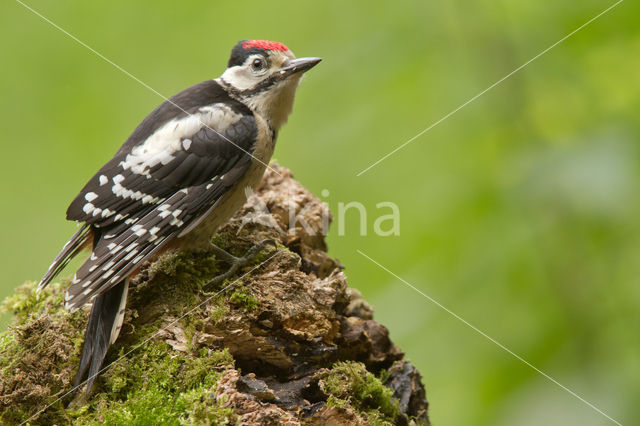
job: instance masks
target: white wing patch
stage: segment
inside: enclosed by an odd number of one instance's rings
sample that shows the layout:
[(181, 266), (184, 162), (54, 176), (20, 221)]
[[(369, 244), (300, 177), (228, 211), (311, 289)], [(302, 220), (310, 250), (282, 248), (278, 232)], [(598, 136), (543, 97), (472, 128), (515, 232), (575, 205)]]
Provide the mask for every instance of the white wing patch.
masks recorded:
[(238, 120), (240, 116), (223, 103), (217, 103), (212, 105), (200, 108), (197, 113), (169, 121), (151, 135), (141, 144), (133, 148), (131, 152), (120, 164), (125, 170), (130, 170), (134, 173), (150, 177), (150, 169), (159, 164), (165, 165), (174, 159), (174, 153), (182, 149), (188, 150), (192, 141), (185, 143), (188, 139), (196, 133), (204, 126), (222, 133), (232, 124)]

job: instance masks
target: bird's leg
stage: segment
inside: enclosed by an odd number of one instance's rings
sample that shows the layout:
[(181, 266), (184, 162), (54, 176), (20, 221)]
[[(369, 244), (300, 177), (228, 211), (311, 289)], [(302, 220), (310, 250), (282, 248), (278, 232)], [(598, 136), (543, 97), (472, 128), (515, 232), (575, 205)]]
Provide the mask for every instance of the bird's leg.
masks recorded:
[(217, 258), (230, 264), (230, 268), (225, 272), (215, 277), (204, 286), (214, 286), (230, 278), (241, 268), (251, 263), (266, 246), (271, 245), (277, 250), (276, 240), (270, 239), (265, 239), (255, 244), (241, 257), (236, 257), (225, 250), (212, 243), (211, 244), (211, 248)]

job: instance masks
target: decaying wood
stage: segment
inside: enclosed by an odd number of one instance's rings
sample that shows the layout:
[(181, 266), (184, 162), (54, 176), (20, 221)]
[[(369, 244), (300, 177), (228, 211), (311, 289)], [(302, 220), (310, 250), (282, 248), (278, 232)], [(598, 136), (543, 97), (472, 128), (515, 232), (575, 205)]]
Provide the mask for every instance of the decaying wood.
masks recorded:
[[(168, 354), (188, 366), (225, 348), (234, 360), (210, 368), (216, 369), (216, 380), (198, 402), (205, 412), (210, 406), (227, 409), (221, 417), (185, 413), (175, 421), (244, 424), (367, 424), (373, 422), (428, 424), (426, 396), (419, 372), (403, 359), (403, 352), (390, 340), (388, 330), (373, 319), (373, 310), (348, 283), (338, 261), (328, 256), (324, 235), (330, 215), (326, 206), (294, 180), (289, 170), (274, 166), (240, 212), (220, 231), (215, 243), (240, 256), (254, 243), (270, 237), (279, 243), (278, 248), (265, 250), (253, 265), (246, 267), (235, 279), (207, 289), (206, 281), (227, 266), (205, 252), (168, 254), (147, 267), (132, 283), (125, 321), (118, 343), (111, 350), (106, 364), (115, 362), (99, 380), (93, 396), (89, 400), (69, 395), (43, 413), (38, 411), (70, 389), (87, 312), (73, 314), (53, 309), (51, 300), (44, 309), (25, 292), (7, 305), (19, 315), (1, 352), (0, 417), (6, 424), (35, 414), (34, 422), (92, 422), (106, 418), (111, 401), (126, 405), (127, 399), (142, 391), (134, 379), (119, 386), (118, 375), (146, 359), (144, 353), (150, 344), (164, 344)], [(343, 374), (345, 389), (337, 389), (332, 374)], [(139, 350), (119, 360), (119, 355), (140, 344)], [(53, 286), (52, 294), (57, 297), (63, 286)], [(22, 414), (13, 416), (8, 411), (18, 408)], [(25, 359), (11, 361), (18, 354)]]

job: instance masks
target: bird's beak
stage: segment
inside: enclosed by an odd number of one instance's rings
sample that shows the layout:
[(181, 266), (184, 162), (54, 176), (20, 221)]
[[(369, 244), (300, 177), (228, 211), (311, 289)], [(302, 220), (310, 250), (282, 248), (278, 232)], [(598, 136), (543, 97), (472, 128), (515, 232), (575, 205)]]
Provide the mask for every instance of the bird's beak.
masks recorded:
[(303, 58), (299, 58), (290, 60), (285, 63), (279, 73), (284, 77), (295, 74), (307, 71), (319, 63), (323, 59), (316, 57), (307, 57)]

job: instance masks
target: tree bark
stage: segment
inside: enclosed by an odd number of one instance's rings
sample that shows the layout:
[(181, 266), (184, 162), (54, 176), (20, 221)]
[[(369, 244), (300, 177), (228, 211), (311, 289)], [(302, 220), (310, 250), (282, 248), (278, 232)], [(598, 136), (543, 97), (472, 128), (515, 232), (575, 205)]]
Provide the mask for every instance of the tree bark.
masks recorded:
[(15, 314), (14, 326), (0, 336), (0, 423), (13, 424), (28, 420), (32, 424), (156, 423), (190, 424), (428, 424), (426, 396), (419, 371), (403, 359), (403, 353), (391, 342), (387, 328), (373, 320), (373, 310), (355, 289), (348, 287), (340, 262), (328, 256), (323, 232), (330, 217), (327, 207), (293, 179), (290, 170), (275, 166), (267, 172), (257, 192), (214, 238), (216, 244), (236, 255), (242, 255), (255, 243), (267, 238), (277, 241), (277, 248), (265, 249), (254, 262), (235, 277), (213, 286), (206, 283), (229, 266), (207, 251), (168, 253), (148, 266), (133, 280), (121, 335), (106, 359), (106, 368), (88, 399), (83, 392), (67, 393), (72, 387), (87, 318), (87, 309), (71, 314), (63, 309), (65, 279), (53, 285), (36, 298), (33, 283), (27, 284), (4, 302), (4, 307)]

